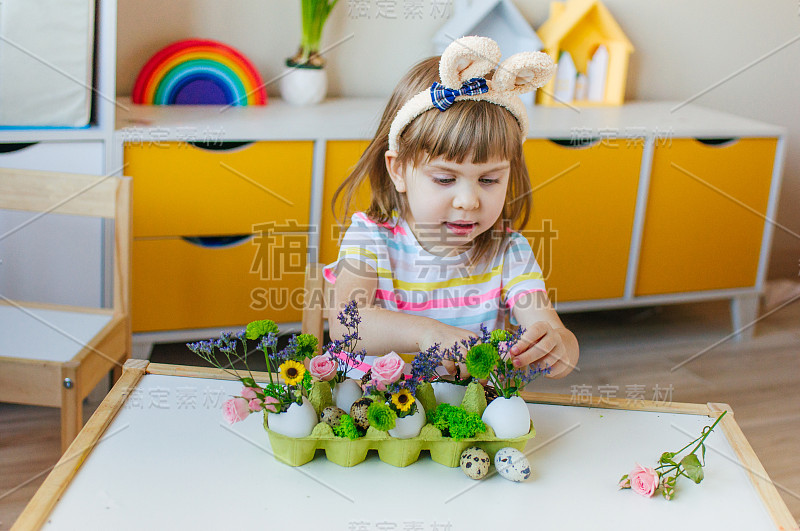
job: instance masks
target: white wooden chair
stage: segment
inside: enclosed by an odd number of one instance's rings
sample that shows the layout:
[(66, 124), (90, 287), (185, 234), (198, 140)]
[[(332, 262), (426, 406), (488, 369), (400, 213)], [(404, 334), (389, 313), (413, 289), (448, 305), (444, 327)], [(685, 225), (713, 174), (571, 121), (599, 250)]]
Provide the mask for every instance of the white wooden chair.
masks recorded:
[(0, 293), (0, 401), (61, 408), (61, 436), (62, 452), (66, 449), (82, 427), (82, 401), (104, 376), (113, 370), (115, 381), (121, 374), (121, 368), (131, 350), (130, 302), (131, 194), (131, 179), (126, 177), (108, 177), (35, 171), (0, 169), (0, 209), (76, 215), (114, 220), (113, 285), (113, 307), (109, 309), (80, 307), (15, 301)]

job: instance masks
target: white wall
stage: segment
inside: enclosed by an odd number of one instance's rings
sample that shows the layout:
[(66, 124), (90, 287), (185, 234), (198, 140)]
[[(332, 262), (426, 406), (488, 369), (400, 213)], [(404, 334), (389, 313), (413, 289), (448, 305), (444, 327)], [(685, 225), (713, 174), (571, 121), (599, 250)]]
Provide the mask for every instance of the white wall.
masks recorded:
[[(627, 99), (682, 101), (716, 85), (693, 103), (784, 126), (789, 130), (784, 178), (777, 222), (795, 233), (800, 233), (800, 46), (800, 2), (796, 0), (768, 0), (758, 3), (745, 0), (606, 0), (606, 4), (637, 49), (631, 58), (627, 90)], [(174, 40), (193, 37), (219, 39), (239, 49), (251, 59), (266, 81), (281, 73), (284, 59), (294, 53), (300, 43), (300, 0), (169, 0), (119, 0), (118, 59), (118, 93), (129, 94), (139, 69), (154, 52)], [(381, 0), (340, 0), (325, 29), (323, 47), (353, 36), (327, 54), (331, 96), (386, 96), (408, 66), (432, 53), (431, 37), (445, 20), (431, 14), (432, 0), (423, 0), (423, 19), (406, 19), (403, 7), (421, 0), (387, 0), (396, 6), (395, 19), (379, 18), (376, 10)], [(800, 240), (776, 227), (771, 258), (770, 277), (797, 277), (800, 273)], [(539, 27), (547, 17), (548, 1), (513, 0), (533, 28)], [(350, 8), (359, 3), (370, 7), (368, 16), (360, 19)], [(277, 96), (277, 86), (268, 86), (270, 96)], [(783, 49), (769, 53), (795, 39)]]

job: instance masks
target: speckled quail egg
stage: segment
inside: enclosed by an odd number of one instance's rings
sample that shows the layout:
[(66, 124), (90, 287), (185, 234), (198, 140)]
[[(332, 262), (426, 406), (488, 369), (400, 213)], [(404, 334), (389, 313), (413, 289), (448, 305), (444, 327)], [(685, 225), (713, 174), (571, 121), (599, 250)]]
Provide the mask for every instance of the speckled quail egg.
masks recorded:
[(469, 477), (476, 480), (481, 479), (487, 475), (491, 464), (491, 460), (487, 452), (480, 448), (476, 447), (469, 447), (462, 452), (460, 459), (460, 466), (463, 472)]
[(365, 431), (369, 426), (368, 413), (368, 409), (373, 400), (365, 397), (354, 402), (350, 410), (350, 414), (356, 426)]
[(335, 427), (340, 425), (342, 415), (347, 414), (344, 410), (338, 407), (334, 406), (330, 406), (323, 409), (320, 415), (320, 421), (329, 425), (332, 427)]
[(519, 450), (510, 447), (506, 447), (498, 451), (495, 456), (494, 462), (497, 472), (503, 477), (511, 481), (520, 482), (529, 478), (531, 474), (531, 467), (529, 462), (525, 455)]

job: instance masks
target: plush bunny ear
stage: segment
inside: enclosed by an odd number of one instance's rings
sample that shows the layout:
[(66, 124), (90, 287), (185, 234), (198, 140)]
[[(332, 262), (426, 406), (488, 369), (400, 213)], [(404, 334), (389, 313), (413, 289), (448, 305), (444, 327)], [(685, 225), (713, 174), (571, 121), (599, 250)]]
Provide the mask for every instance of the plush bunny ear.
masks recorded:
[(451, 89), (459, 89), (465, 81), (475, 77), (483, 77), (495, 67), (502, 56), (497, 42), (485, 37), (469, 36), (457, 39), (446, 48), (441, 57), (439, 71), (442, 84)]
[(541, 52), (523, 52), (514, 55), (503, 61), (498, 67), (492, 78), (492, 90), (520, 94), (532, 91), (546, 84), (555, 72), (556, 68), (552, 59), (548, 54)]

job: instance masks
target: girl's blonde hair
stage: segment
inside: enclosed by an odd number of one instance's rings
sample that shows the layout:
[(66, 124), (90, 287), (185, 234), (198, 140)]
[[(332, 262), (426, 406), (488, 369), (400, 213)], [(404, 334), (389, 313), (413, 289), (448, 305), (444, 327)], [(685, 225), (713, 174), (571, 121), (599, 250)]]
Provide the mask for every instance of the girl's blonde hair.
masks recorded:
[[(428, 110), (413, 120), (398, 137), (398, 160), (402, 167), (411, 162), (414, 166), (439, 157), (460, 164), (471, 153), (473, 163), (483, 163), (493, 159), (510, 161), (510, 177), (503, 211), (493, 228), (477, 236), (473, 243), (469, 264), (474, 268), (486, 259), (487, 267), (498, 252), (509, 229), (518, 229), (526, 225), (532, 210), (531, 186), (522, 148), (523, 139), (518, 123), (512, 114), (501, 106), (484, 101), (457, 100), (447, 111)], [(388, 137), (391, 124), (398, 111), (410, 98), (439, 80), (439, 56), (426, 59), (413, 66), (397, 85), (383, 113), (376, 134), (352, 171), (335, 192), (331, 205), (335, 216), (337, 201), (343, 200), (337, 219), (343, 227), (349, 215), (351, 203), (363, 183), (368, 179), (371, 192), (371, 202), (365, 214), (378, 223), (391, 221), (393, 209), (398, 211), (401, 217), (407, 217), (408, 207), (405, 195), (397, 192), (386, 168), (384, 155), (388, 148)]]

